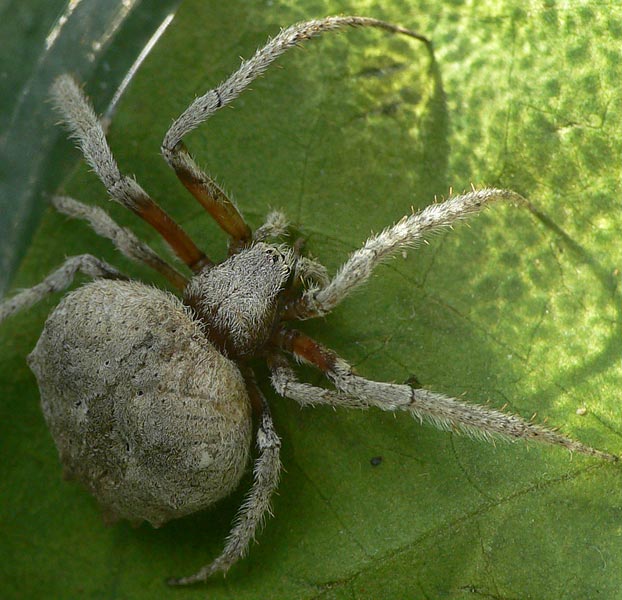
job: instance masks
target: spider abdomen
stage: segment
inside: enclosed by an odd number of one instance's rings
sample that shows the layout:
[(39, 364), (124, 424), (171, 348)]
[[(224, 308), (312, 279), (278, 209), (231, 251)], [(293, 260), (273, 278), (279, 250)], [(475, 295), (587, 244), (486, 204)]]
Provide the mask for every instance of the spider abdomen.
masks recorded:
[(206, 338), (190, 312), (175, 296), (137, 282), (96, 280), (67, 295), (48, 318), (42, 334), (28, 361), (38, 381), (44, 415), (56, 444), (67, 476), (78, 480), (93, 493), (109, 517), (151, 522), (154, 526), (201, 509), (230, 493), (237, 486), (247, 462), (252, 431), (250, 403), (243, 378), (236, 364), (224, 357)]

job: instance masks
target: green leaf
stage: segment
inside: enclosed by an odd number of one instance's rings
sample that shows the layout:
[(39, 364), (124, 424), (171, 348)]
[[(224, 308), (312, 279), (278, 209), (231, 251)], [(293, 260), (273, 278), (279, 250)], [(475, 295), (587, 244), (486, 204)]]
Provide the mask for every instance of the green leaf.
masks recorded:
[[(622, 215), (619, 209), (621, 8), (596, 2), (536, 3), (483, 0), (477, 3), (392, 0), (387, 3), (322, 1), (218, 4), (188, 0), (139, 72), (119, 108), (109, 138), (120, 164), (180, 221), (213, 259), (225, 256), (225, 237), (185, 192), (157, 153), (168, 124), (195, 97), (224, 78), (281, 26), (312, 17), (342, 13), (368, 14), (415, 28), (435, 40), (436, 62), (433, 66), (421, 44), (374, 31), (356, 30), (315, 40), (285, 57), (229, 109), (221, 111), (187, 140), (192, 152), (231, 193), (254, 228), (270, 209), (283, 209), (308, 241), (306, 248), (333, 271), (369, 235), (449, 190), (488, 185), (509, 187), (528, 197), (540, 210), (540, 219), (521, 208), (499, 206), (379, 268), (371, 282), (328, 317), (302, 328), (347, 358), (367, 377), (402, 382), (414, 377), (427, 388), (498, 407), (557, 426), (587, 444), (620, 454), (621, 315)], [(615, 598), (622, 587), (620, 467), (553, 448), (519, 444), (490, 445), (423, 426), (404, 415), (299, 407), (270, 393), (285, 468), (271, 518), (248, 555), (227, 576), (188, 590), (167, 590), (166, 576), (189, 574), (217, 555), (251, 478), (233, 496), (212, 509), (156, 529), (119, 524), (104, 528), (95, 501), (76, 485), (62, 481), (56, 452), (39, 411), (36, 383), (24, 360), (57, 296), (2, 325), (0, 375), (2, 465), (0, 469), (0, 586), (5, 598), (298, 598)], [(19, 288), (35, 284), (67, 255), (89, 251), (117, 265), (133, 276), (165, 285), (118, 255), (83, 225), (48, 211), (13, 283)], [(95, 176), (82, 165), (63, 189), (84, 201), (100, 203), (160, 251), (164, 246), (149, 228), (110, 203)], [(319, 383), (318, 374), (304, 370), (305, 379)], [(268, 391), (267, 373), (260, 370), (260, 383)]]
[(56, 147), (60, 131), (48, 97), (51, 83), (59, 74), (68, 72), (85, 84), (93, 79), (97, 84), (96, 107), (102, 106), (109, 101), (124, 79), (131, 75), (149, 43), (168, 22), (168, 16), (181, 0), (144, 0), (138, 3), (125, 0), (89, 0), (82, 2), (66, 2), (62, 0), (26, 0), (14, 3), (9, 0), (0, 4), (0, 37), (7, 60), (3, 64), (0, 90), (0, 216), (0, 293), (4, 294), (20, 261), (23, 257), (46, 206), (45, 192), (56, 189), (66, 175), (71, 156), (66, 152), (67, 144), (60, 153)]

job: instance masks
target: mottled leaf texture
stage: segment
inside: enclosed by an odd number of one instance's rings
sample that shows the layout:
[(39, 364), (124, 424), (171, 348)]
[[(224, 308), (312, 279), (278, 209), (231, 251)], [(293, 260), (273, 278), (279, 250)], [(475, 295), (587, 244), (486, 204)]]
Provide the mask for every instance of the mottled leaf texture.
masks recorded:
[[(620, 203), (622, 9), (614, 3), (430, 0), (261, 2), (186, 0), (123, 97), (108, 136), (119, 163), (191, 233), (213, 259), (225, 257), (225, 237), (179, 183), (157, 152), (166, 129), (192, 99), (223, 79), (282, 25), (329, 14), (361, 14), (392, 21), (424, 33), (434, 41), (436, 62), (432, 64), (422, 44), (378, 31), (354, 30), (312, 41), (286, 57), (234, 103), (188, 137), (188, 148), (233, 198), (254, 228), (271, 208), (284, 210), (307, 241), (306, 249), (334, 270), (367, 236), (442, 195), (474, 186), (510, 187), (531, 200), (538, 212), (500, 205), (382, 266), (369, 283), (327, 318), (305, 324), (303, 329), (354, 363), (361, 374), (376, 379), (419, 384), (433, 390), (535, 417), (596, 448), (622, 453), (621, 358), (622, 213)], [(620, 467), (548, 447), (485, 443), (420, 425), (407, 416), (317, 408), (303, 410), (270, 392), (267, 371), (258, 373), (282, 440), (283, 476), (271, 518), (246, 559), (205, 585), (178, 591), (166, 588), (165, 577), (191, 573), (217, 555), (251, 480), (250, 470), (238, 491), (209, 511), (155, 528), (121, 523), (106, 527), (94, 500), (77, 485), (63, 481), (55, 449), (40, 412), (37, 387), (25, 361), (57, 296), (5, 323), (0, 332), (0, 595), (4, 598), (162, 598), (258, 599), (475, 598), (558, 600), (619, 597), (622, 584), (622, 483)], [(131, 264), (83, 224), (47, 210), (12, 287), (36, 284), (68, 255), (91, 252), (135, 277), (166, 287), (166, 282)], [(63, 187), (64, 193), (107, 208), (114, 218), (161, 251), (163, 243), (137, 218), (110, 203), (95, 176), (82, 163)], [(303, 377), (317, 385), (318, 374), (305, 370)]]

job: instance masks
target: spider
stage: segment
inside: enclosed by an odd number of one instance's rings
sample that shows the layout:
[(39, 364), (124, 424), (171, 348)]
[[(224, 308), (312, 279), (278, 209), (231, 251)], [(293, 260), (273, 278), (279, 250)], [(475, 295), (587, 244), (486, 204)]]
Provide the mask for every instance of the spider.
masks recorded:
[[(254, 233), (220, 187), (198, 167), (182, 141), (184, 136), (232, 101), (280, 55), (308, 38), (349, 26), (378, 28), (417, 39), (432, 53), (431, 41), (418, 33), (370, 17), (346, 16), (307, 21), (284, 29), (220, 85), (194, 100), (168, 130), (162, 144), (162, 154), (184, 185), (229, 236), (228, 258), (216, 265), (134, 179), (121, 173), (108, 145), (101, 124), (75, 80), (64, 74), (53, 83), (52, 95), (69, 131), (112, 198), (154, 227), (193, 274), (189, 279), (128, 230), (119, 226), (102, 210), (63, 196), (51, 200), (58, 211), (87, 221), (99, 235), (110, 239), (123, 254), (158, 271), (181, 293), (181, 297), (127, 278), (114, 267), (89, 254), (70, 257), (40, 283), (0, 303), (0, 320), (68, 287), (78, 271), (94, 279), (66, 295), (48, 317), (42, 333), (28, 361), (39, 383), (43, 413), (58, 449), (66, 475), (80, 481), (97, 499), (109, 519), (146, 520), (155, 526), (208, 507), (237, 487), (249, 459), (254, 416), (257, 448), (252, 487), (235, 520), (221, 555), (192, 575), (168, 581), (179, 586), (204, 581), (217, 571), (226, 572), (246, 551), (269, 508), (280, 474), (279, 442), (266, 399), (257, 384), (248, 360), (262, 357), (270, 368), (272, 385), (279, 394), (300, 404), (405, 411), (444, 430), (458, 431), (478, 437), (535, 440), (611, 461), (619, 459), (519, 417), (408, 385), (377, 382), (362, 377), (338, 354), (292, 326), (291, 322), (325, 316), (368, 279), (374, 268), (390, 255), (416, 244), (432, 233), (472, 215), (497, 200), (526, 204), (519, 194), (503, 189), (475, 189), (411, 214), (364, 242), (331, 278), (320, 263), (302, 255), (301, 244), (285, 245), (287, 222), (283, 214), (274, 211)], [(319, 369), (333, 386), (329, 389), (300, 382), (289, 357)]]

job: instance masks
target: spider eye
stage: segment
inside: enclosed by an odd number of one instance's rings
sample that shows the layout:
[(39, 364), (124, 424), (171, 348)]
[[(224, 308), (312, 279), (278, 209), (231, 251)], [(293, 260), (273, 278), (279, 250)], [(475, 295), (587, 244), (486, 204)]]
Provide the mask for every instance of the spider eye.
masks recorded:
[(273, 264), (275, 264), (280, 261), (285, 261), (285, 257), (283, 253), (281, 253), (278, 249), (274, 248), (269, 248), (265, 251), (266, 255), (266, 256), (270, 258)]

